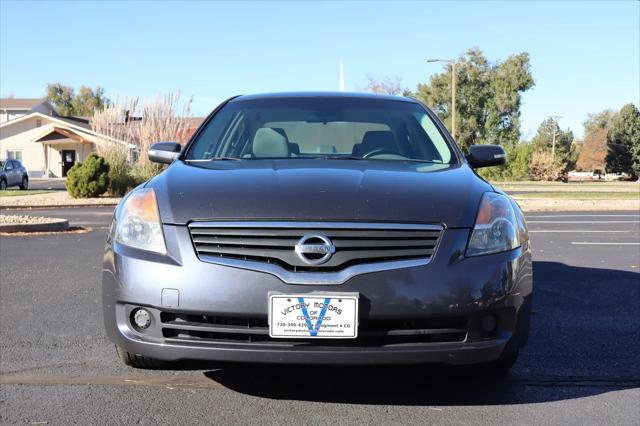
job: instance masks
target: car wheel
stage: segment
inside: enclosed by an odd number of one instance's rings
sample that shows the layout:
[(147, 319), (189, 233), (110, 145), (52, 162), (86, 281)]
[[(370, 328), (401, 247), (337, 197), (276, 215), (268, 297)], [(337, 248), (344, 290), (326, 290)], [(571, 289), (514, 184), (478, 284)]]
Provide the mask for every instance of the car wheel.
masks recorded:
[(166, 367), (167, 363), (163, 361), (139, 355), (133, 354), (118, 346), (116, 346), (117, 353), (121, 360), (127, 365), (135, 368), (146, 369), (162, 369)]
[(7, 185), (5, 180), (3, 179), (1, 180), (0, 181), (0, 190), (5, 190), (7, 189)]
[(23, 190), (27, 190), (29, 185), (29, 182), (27, 176), (23, 177), (22, 182), (20, 185), (20, 189)]

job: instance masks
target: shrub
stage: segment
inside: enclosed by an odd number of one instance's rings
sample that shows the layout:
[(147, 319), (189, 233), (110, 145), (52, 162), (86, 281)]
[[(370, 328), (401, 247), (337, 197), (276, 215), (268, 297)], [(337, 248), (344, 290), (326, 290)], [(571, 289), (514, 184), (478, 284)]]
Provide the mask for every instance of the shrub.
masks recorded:
[(507, 154), (507, 164), (504, 166), (479, 169), (478, 173), (485, 179), (494, 181), (525, 180), (529, 178), (529, 169), (532, 153), (532, 147), (531, 143), (521, 142), (515, 145), (507, 145), (504, 147)]
[(75, 198), (87, 198), (96, 197), (102, 194), (107, 190), (109, 183), (109, 166), (103, 157), (94, 154), (90, 154), (83, 163), (77, 163), (70, 169), (67, 176), (66, 187), (70, 195)]
[(140, 183), (133, 173), (133, 168), (131, 164), (128, 160), (127, 155), (122, 149), (113, 149), (104, 154), (109, 166), (109, 182), (107, 190), (108, 195), (120, 197), (124, 195), (130, 190)]
[(566, 166), (567, 165), (560, 160), (556, 159), (554, 160), (550, 152), (537, 151), (533, 153), (531, 157), (531, 163), (529, 169), (529, 176), (531, 180), (538, 181), (554, 181), (561, 180), (563, 177)]
[(164, 170), (165, 166), (149, 162), (143, 163), (138, 162), (135, 166), (133, 173), (138, 183), (144, 182), (152, 178)]

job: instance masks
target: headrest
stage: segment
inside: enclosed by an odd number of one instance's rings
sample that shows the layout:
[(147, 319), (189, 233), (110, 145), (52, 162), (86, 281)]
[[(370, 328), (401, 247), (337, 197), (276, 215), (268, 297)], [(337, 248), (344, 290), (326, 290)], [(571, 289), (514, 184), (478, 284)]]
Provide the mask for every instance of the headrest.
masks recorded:
[(389, 150), (394, 152), (398, 150), (393, 133), (390, 131), (368, 131), (363, 135), (362, 143), (354, 145), (353, 150), (353, 155), (357, 155), (360, 156), (376, 150)]
[(288, 135), (287, 135), (286, 131), (282, 128), (277, 128), (273, 127), (275, 128), (270, 128), (282, 135), (287, 140), (289, 147), (289, 151), (291, 154), (298, 155), (300, 154), (300, 149), (298, 144), (289, 141)]
[(260, 128), (256, 133), (253, 140), (252, 151), (253, 156), (259, 158), (284, 157), (289, 157), (289, 146), (286, 137), (281, 134), (277, 131), (271, 128)]

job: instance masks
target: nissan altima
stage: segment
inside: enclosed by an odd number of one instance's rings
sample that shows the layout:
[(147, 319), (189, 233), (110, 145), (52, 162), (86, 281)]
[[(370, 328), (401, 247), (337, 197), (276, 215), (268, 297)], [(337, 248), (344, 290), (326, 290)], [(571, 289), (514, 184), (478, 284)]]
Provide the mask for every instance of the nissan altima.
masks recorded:
[(161, 368), (169, 361), (192, 360), (311, 364), (400, 364), (417, 363), (476, 364), (496, 373), (510, 369), (527, 339), (533, 287), (531, 249), (523, 213), (512, 199), (476, 174), (476, 168), (503, 165), (507, 159), (503, 148), (493, 145), (476, 145), (463, 152), (434, 113), (415, 99), (367, 94), (327, 93), (285, 93), (234, 97), (217, 106), (184, 147), (174, 142), (155, 143), (148, 152), (149, 160), (170, 165), (164, 171), (125, 196), (116, 209), (106, 245), (103, 272), (103, 305), (106, 330), (124, 363), (134, 367)]

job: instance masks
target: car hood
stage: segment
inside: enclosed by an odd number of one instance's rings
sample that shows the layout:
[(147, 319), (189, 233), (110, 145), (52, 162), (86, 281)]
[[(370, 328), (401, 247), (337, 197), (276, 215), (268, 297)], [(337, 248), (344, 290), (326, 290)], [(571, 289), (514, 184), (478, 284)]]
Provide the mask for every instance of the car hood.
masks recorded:
[(163, 222), (167, 224), (186, 224), (193, 220), (289, 220), (312, 221), (381, 221), (411, 223), (442, 223), (449, 227), (472, 227), (482, 193), (492, 191), (492, 187), (480, 178), (466, 165), (429, 164), (397, 161), (313, 160), (253, 160), (187, 164), (177, 161), (162, 173), (150, 181), (147, 186), (155, 189)]

